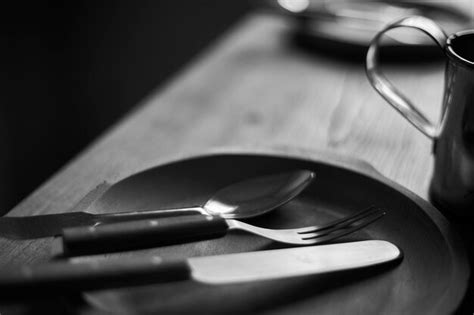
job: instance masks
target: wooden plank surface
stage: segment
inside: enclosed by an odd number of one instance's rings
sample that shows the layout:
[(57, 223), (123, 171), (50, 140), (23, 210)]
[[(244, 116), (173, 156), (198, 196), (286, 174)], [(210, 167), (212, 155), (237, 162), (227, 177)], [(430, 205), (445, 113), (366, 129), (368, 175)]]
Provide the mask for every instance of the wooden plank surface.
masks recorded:
[[(174, 77), (169, 83), (151, 94), (131, 113), (15, 208), (7, 215), (26, 215), (66, 212), (91, 190), (104, 181), (115, 182), (129, 175), (167, 160), (169, 156), (205, 151), (210, 148), (225, 146), (246, 146), (261, 147), (282, 146), (307, 149), (328, 150), (367, 161), (386, 176), (426, 199), (433, 160), (431, 153), (431, 142), (396, 113), (369, 85), (362, 64), (342, 60), (297, 47), (288, 40), (291, 27), (283, 18), (263, 15), (250, 15)], [(388, 76), (435, 120), (438, 116), (443, 88), (443, 62), (415, 65), (385, 65)], [(50, 257), (49, 246), (52, 240), (14, 241), (0, 239), (0, 265), (44, 261)]]

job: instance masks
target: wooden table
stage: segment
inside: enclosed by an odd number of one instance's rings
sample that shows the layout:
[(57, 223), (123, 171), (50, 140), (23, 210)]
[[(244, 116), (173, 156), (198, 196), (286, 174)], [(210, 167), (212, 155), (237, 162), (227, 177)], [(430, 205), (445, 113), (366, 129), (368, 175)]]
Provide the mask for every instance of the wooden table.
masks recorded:
[[(72, 208), (85, 195), (103, 181), (115, 182), (135, 172), (167, 161), (168, 157), (206, 151), (210, 148), (225, 146), (256, 147), (285, 146), (292, 148), (327, 150), (367, 161), (384, 175), (426, 199), (433, 161), (430, 151), (432, 143), (386, 104), (368, 83), (362, 63), (333, 58), (329, 55), (303, 49), (291, 44), (290, 37), (291, 26), (279, 17), (253, 14), (249, 16), (186, 67), (164, 86), (152, 93), (132, 112), (10, 212), (9, 215), (26, 215), (65, 212)], [(439, 115), (443, 84), (443, 62), (435, 62), (418, 65), (389, 65), (385, 67), (388, 76), (435, 120)], [(50, 239), (27, 241), (11, 241), (0, 239), (1, 265), (45, 261), (50, 257)]]

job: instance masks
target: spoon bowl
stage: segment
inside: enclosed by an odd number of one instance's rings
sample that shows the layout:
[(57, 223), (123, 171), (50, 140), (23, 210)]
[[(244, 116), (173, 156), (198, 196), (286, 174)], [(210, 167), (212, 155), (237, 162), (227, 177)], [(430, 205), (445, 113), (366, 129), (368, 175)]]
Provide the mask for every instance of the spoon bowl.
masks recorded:
[(206, 202), (202, 208), (206, 214), (220, 216), (227, 219), (249, 218), (264, 214), (288, 202), (299, 194), (311, 183), (315, 176), (313, 172), (306, 170), (293, 171), (265, 176), (250, 179), (232, 184), (219, 190)]

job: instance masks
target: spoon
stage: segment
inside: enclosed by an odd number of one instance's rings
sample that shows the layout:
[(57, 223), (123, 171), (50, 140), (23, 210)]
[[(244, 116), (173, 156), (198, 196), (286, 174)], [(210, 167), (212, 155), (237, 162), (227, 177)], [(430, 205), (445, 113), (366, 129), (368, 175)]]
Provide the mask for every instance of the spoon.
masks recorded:
[(218, 216), (228, 219), (248, 218), (264, 214), (288, 202), (295, 197), (309, 185), (314, 178), (315, 174), (307, 169), (287, 172), (257, 177), (234, 183), (219, 190), (202, 206), (197, 206), (186, 208), (164, 209), (145, 211), (138, 211), (96, 214), (85, 212), (76, 212), (20, 217), (0, 217), (0, 236), (13, 239), (29, 239), (60, 235), (65, 228), (80, 226), (96, 226), (102, 224), (136, 220), (153, 219), (172, 216), (196, 214)]

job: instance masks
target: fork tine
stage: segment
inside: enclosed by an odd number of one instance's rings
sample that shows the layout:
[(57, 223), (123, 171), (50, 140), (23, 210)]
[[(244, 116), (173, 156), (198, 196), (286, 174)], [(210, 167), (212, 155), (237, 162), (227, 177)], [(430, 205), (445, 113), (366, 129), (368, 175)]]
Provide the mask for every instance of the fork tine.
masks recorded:
[(302, 234), (307, 233), (313, 233), (317, 231), (322, 231), (333, 227), (343, 225), (341, 226), (346, 226), (356, 221), (380, 210), (380, 209), (373, 205), (360, 211), (352, 215), (344, 217), (340, 219), (330, 222), (327, 224), (319, 226), (314, 226), (298, 229), (298, 233)]
[(385, 214), (381, 209), (377, 209), (377, 210), (356, 218), (354, 218), (343, 223), (328, 229), (327, 228), (321, 231), (321, 230), (316, 229), (311, 233), (305, 233), (301, 234), (299, 233), (303, 238), (304, 239), (309, 239), (322, 236), (327, 235), (336, 231), (348, 228), (355, 223), (356, 223), (365, 219), (371, 217), (384, 213)]
[(303, 240), (308, 241), (308, 244), (318, 244), (330, 241), (354, 232), (362, 228), (379, 219), (387, 213), (384, 212), (380, 212), (375, 215), (368, 216), (358, 224), (349, 228), (345, 228), (341, 229), (337, 228), (331, 231), (335, 233), (324, 233), (324, 235), (311, 238), (303, 238)]

